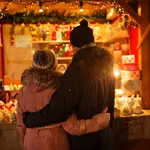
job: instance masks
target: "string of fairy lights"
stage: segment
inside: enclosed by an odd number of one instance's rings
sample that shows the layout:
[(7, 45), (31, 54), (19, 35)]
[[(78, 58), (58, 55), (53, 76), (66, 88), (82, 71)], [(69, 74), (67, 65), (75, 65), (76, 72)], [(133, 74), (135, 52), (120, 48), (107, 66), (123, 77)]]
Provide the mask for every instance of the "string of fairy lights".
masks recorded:
[(12, 1), (2, 2), (6, 4), (4, 4), (3, 10), (9, 10), (9, 8), (11, 4), (24, 5), (25, 8), (33, 8), (34, 5), (38, 5), (41, 10), (41, 8), (44, 9), (49, 9), (49, 7), (53, 6), (59, 3), (63, 3), (70, 4), (70, 8), (72, 8), (72, 9), (76, 7), (84, 7), (82, 6), (86, 3), (94, 6), (98, 6), (103, 3), (103, 5), (108, 4), (114, 3), (114, 0), (103, 0), (99, 1), (91, 0), (93, 1), (85, 0), (79, 0), (73, 1), (69, 0), (71, 1), (66, 0), (68, 1), (62, 0), (55, 0), (45, 1), (47, 0), (43, 1), (45, 0), (33, 1), (35, 0), (31, 1), (27, 0), (26, 1), (22, 0), (14, 0)]
[[(45, 14), (46, 11), (47, 13), (50, 9), (51, 8), (60, 3), (63, 3), (70, 6), (69, 9), (71, 10), (78, 9), (80, 13), (83, 13), (85, 8), (85, 4), (86, 6), (87, 4), (93, 6), (96, 12), (98, 9), (99, 11), (107, 9), (109, 7), (110, 11), (118, 11), (116, 12), (125, 16), (127, 21), (130, 22), (131, 25), (135, 26), (139, 25), (134, 21), (134, 19), (130, 17), (130, 15), (126, 13), (122, 7), (115, 1), (117, 0), (98, 0), (100, 1), (94, 0), (75, 0), (77, 1), (69, 0), (31, 0), (33, 1), (27, 0), (3, 0), (3, 3), (1, 0), (0, 5), (0, 20), (4, 18), (10, 14), (11, 14), (12, 11), (11, 8), (13, 5), (18, 6), (18, 9), (20, 6), (24, 7), (24, 11), (25, 13), (29, 12), (28, 13), (32, 11), (36, 11), (36, 13), (41, 13)], [(110, 9), (111, 6), (112, 9)], [(132, 0), (133, 1), (135, 0)]]

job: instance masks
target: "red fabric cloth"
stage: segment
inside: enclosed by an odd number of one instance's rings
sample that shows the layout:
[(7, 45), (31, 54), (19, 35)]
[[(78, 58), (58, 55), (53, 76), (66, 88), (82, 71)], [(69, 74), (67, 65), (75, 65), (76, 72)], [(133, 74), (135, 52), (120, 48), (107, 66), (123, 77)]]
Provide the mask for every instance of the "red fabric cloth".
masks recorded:
[(129, 26), (129, 30), (130, 40), (130, 50), (131, 54), (134, 54), (135, 56), (135, 63), (138, 63), (138, 48), (137, 50), (138, 42), (138, 29), (140, 28), (136, 27)]

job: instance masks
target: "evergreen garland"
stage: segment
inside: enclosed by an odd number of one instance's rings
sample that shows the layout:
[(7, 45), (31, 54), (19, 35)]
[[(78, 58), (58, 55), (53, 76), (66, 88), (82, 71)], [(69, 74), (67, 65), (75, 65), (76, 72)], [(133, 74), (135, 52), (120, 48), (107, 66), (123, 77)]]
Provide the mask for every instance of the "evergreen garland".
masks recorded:
[(52, 10), (52, 11), (47, 13), (47, 12), (36, 14), (34, 11), (30, 12), (17, 12), (16, 14), (0, 13), (0, 23), (34, 23), (38, 23), (38, 22), (42, 23), (46, 23), (48, 22), (54, 24), (60, 24), (64, 23), (66, 24), (78, 22), (82, 19), (85, 19), (91, 22), (96, 22), (103, 23), (107, 21), (106, 18), (107, 13), (106, 9), (101, 10), (97, 11), (96, 11), (91, 14), (87, 15), (76, 14), (70, 13), (66, 13), (65, 11), (61, 12), (60, 12), (56, 10)]

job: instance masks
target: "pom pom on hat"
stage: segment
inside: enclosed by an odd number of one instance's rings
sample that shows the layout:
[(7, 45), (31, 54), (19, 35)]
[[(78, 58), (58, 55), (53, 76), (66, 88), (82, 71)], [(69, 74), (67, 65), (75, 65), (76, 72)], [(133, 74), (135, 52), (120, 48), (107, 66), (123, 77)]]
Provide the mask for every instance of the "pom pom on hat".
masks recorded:
[(88, 27), (88, 23), (87, 20), (83, 20), (80, 22), (80, 26), (83, 27)]
[(82, 20), (80, 23), (80, 25), (76, 27), (71, 31), (70, 36), (70, 41), (73, 46), (81, 48), (79, 47), (81, 47), (87, 44), (93, 43), (94, 41), (94, 37), (92, 29), (88, 27), (88, 22), (86, 20)]
[(33, 58), (33, 63), (32, 61), (33, 67), (34, 67), (42, 69), (55, 69), (57, 65), (57, 60), (55, 56), (55, 53), (53, 51), (47, 50), (38, 50), (34, 53)]

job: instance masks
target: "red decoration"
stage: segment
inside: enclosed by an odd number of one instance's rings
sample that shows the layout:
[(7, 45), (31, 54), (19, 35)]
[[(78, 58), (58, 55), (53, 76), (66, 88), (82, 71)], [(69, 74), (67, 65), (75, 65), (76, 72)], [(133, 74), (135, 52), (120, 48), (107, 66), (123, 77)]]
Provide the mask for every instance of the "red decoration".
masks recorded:
[(56, 33), (55, 30), (52, 34), (52, 40), (56, 40)]
[(119, 64), (119, 65), (120, 70), (126, 70), (131, 71), (135, 71), (139, 70), (138, 64), (137, 63), (134, 63), (130, 64)]
[(14, 36), (11, 36), (11, 44), (13, 47), (15, 43), (15, 39)]
[(139, 28), (137, 27), (135, 27), (129, 26), (130, 41), (130, 50), (131, 54), (134, 54), (135, 56), (135, 62), (138, 63), (138, 51), (137, 47), (138, 43), (138, 32)]

